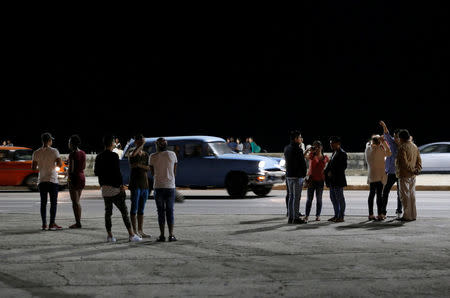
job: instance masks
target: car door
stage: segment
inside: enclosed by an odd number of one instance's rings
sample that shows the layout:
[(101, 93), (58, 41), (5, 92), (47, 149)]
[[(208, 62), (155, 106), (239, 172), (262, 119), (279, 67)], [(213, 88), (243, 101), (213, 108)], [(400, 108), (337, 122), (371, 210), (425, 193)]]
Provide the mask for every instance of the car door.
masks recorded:
[(423, 148), (422, 148), (421, 152), (422, 166), (424, 172), (428, 172), (441, 171), (443, 168), (443, 162), (444, 154), (447, 150), (447, 144), (432, 144), (428, 146)]
[(9, 156), (9, 150), (0, 150), (0, 185), (2, 186), (6, 186), (11, 185), (11, 172)]
[(193, 141), (191, 142), (187, 142), (182, 145), (182, 148), (178, 162), (176, 182), (177, 186), (201, 187), (205, 187), (211, 185), (211, 181), (209, 181), (208, 176), (209, 171), (211, 162), (207, 157), (205, 152), (204, 143), (199, 141)]
[[(135, 146), (129, 146), (126, 151), (123, 155), (122, 159), (120, 161), (120, 170), (121, 172), (124, 185), (129, 185), (130, 173), (129, 156), (131, 152), (135, 149)], [(146, 143), (144, 146), (143, 150), (149, 154), (150, 155), (155, 152), (154, 143)], [(149, 178), (151, 178), (151, 176), (150, 171), (148, 172)]]
[(447, 144), (445, 149), (444, 152), (441, 153), (442, 157), (440, 158), (441, 160), (441, 166), (440, 171), (450, 172), (450, 144)]
[(32, 161), (32, 153), (33, 153), (31, 149), (18, 149), (13, 152), (12, 157), (11, 165), (15, 170), (14, 180), (12, 185), (18, 185), (22, 184), (29, 175), (33, 173), (33, 170), (31, 169)]

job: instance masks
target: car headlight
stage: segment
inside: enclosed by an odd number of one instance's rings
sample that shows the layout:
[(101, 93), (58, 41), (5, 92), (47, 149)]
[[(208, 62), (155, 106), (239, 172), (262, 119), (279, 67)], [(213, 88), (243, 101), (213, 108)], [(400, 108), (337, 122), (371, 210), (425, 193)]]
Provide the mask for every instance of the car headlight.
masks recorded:
[(59, 172), (60, 171), (60, 167), (55, 167), (56, 172)]
[(258, 167), (261, 169), (263, 169), (264, 168), (266, 163), (264, 162), (266, 161), (261, 161), (258, 163)]
[(285, 159), (281, 159), (279, 163), (280, 168), (281, 167), (283, 167), (287, 164), (286, 163)]

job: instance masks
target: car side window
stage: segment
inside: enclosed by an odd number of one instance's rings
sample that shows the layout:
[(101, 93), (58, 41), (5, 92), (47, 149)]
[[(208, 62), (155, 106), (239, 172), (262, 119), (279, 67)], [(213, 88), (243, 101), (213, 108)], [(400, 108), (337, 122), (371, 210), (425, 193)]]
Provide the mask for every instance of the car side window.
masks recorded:
[(32, 160), (32, 150), (16, 150), (14, 156), (14, 160), (17, 161), (27, 161)]
[(423, 149), (421, 153), (425, 154), (430, 153), (438, 153), (439, 151), (439, 145), (432, 145), (430, 146), (429, 146)]
[(450, 145), (447, 145), (447, 147), (445, 153), (450, 153)]
[[(149, 154), (149, 155), (155, 152), (156, 152), (155, 145), (156, 144), (150, 143), (149, 144), (145, 144), (143, 150)], [(124, 157), (128, 159), (131, 153), (136, 147), (134, 144), (131, 146), (129, 146), (129, 147), (124, 155)]]
[(147, 144), (143, 146), (145, 147), (144, 148), (143, 150), (149, 154), (149, 155), (155, 152), (156, 152), (155, 145), (153, 144)]
[(168, 150), (173, 151), (176, 155), (178, 160), (179, 159), (181, 158), (181, 149), (179, 145), (169, 145), (168, 148)]
[(202, 144), (200, 143), (189, 143), (184, 145), (184, 158), (200, 157), (203, 155), (202, 152)]
[(0, 150), (0, 161), (5, 161), (7, 160), (8, 152), (7, 150)]

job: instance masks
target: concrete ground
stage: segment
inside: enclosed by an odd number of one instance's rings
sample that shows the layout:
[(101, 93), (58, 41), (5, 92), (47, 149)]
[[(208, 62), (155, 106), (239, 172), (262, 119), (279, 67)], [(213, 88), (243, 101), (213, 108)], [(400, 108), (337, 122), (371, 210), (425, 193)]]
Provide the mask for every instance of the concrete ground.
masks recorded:
[[(120, 217), (116, 209), (113, 219), (113, 231), (118, 239), (116, 244), (105, 243), (104, 219), (101, 215), (84, 218), (82, 230), (42, 231), (36, 228), (41, 224), (37, 214), (18, 214), (0, 213), (0, 297), (125, 297), (196, 296), (272, 297), (277, 296), (302, 297), (369, 297), (384, 296), (407, 297), (449, 297), (450, 290), (450, 218), (421, 218), (414, 222), (403, 223), (389, 218), (384, 222), (367, 222), (363, 216), (346, 216), (346, 222), (337, 224), (324, 220), (303, 225), (288, 225), (284, 216), (271, 214), (255, 215), (177, 215), (176, 228), (177, 242), (156, 243), (153, 238), (138, 244), (130, 244)], [(72, 223), (72, 217), (58, 218), (58, 223), (65, 227)], [(146, 222), (146, 229), (156, 232), (157, 228), (155, 220)]]

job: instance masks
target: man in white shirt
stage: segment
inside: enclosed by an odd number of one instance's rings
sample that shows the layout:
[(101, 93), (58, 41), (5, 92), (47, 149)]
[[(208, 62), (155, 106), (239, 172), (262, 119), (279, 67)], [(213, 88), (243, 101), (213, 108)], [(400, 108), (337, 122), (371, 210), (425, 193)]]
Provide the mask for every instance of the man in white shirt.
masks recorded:
[[(55, 221), (57, 206), (58, 191), (59, 185), (56, 167), (62, 167), (62, 161), (59, 153), (57, 149), (51, 147), (54, 139), (49, 132), (41, 135), (41, 138), (43, 146), (33, 153), (32, 162), (32, 169), (39, 171), (38, 183), (41, 200), (41, 205), (40, 210), (42, 221), (42, 230), (53, 230), (60, 230), (63, 228), (57, 225)], [(47, 196), (49, 195), (51, 204), (50, 209), (50, 223), (47, 227), (46, 216)]]
[(175, 185), (175, 180), (177, 164), (177, 158), (175, 152), (167, 150), (167, 141), (163, 138), (158, 138), (156, 142), (157, 152), (152, 154), (150, 157), (150, 169), (151, 173), (154, 178), (154, 195), (158, 213), (158, 221), (161, 234), (157, 241), (161, 242), (165, 241), (165, 226), (166, 216), (169, 232), (169, 236), (168, 240), (171, 242), (177, 240), (173, 234), (174, 220)]

